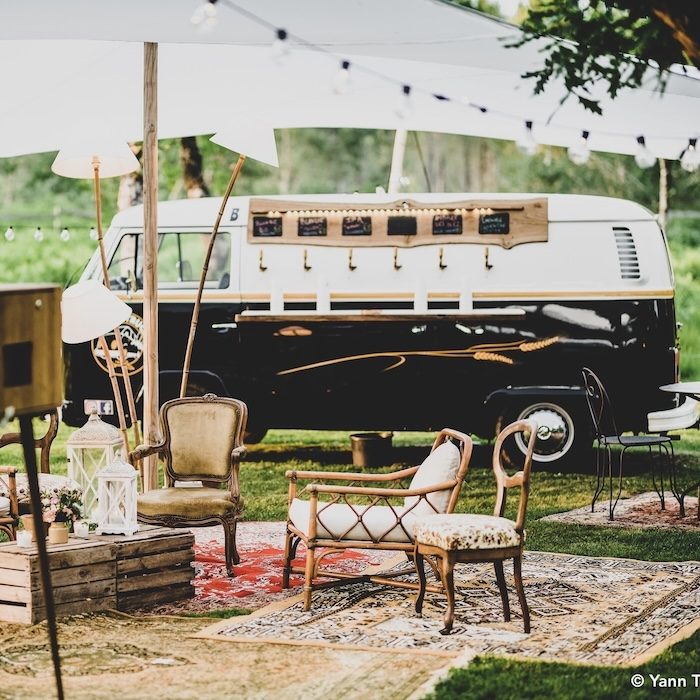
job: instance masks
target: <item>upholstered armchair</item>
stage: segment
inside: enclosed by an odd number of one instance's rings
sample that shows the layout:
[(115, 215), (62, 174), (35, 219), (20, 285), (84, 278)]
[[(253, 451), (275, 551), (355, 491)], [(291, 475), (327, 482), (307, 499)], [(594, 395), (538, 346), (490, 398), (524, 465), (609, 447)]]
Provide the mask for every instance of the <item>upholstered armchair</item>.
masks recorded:
[[(453, 512), (468, 468), (473, 446), (470, 438), (461, 432), (445, 428), (436, 437), (430, 453), (421, 465), (390, 473), (380, 474), (301, 471), (288, 471), (286, 475), (289, 482), (283, 587), (288, 587), (291, 573), (304, 574), (304, 607), (310, 609), (312, 592), (315, 588), (365, 580), (407, 587), (412, 584), (396, 581), (391, 575), (354, 577), (319, 565), (327, 555), (347, 548), (392, 550), (414, 556), (413, 525), (427, 514)], [(304, 569), (292, 566), (298, 546), (302, 541), (306, 547), (306, 560)], [(339, 581), (315, 583), (317, 577), (335, 578)]]
[(162, 405), (160, 413), (163, 440), (159, 445), (140, 445), (128, 456), (132, 465), (137, 466), (148, 455), (159, 454), (165, 464), (166, 487), (149, 491), (139, 496), (137, 507), (139, 521), (173, 527), (191, 527), (221, 524), (224, 528), (226, 565), (229, 576), (233, 576), (233, 565), (240, 561), (236, 546), (236, 526), (243, 509), (239, 483), (239, 462), (245, 454), (242, 438), (246, 426), (248, 413), (246, 404), (239, 400), (209, 395), (171, 400)]

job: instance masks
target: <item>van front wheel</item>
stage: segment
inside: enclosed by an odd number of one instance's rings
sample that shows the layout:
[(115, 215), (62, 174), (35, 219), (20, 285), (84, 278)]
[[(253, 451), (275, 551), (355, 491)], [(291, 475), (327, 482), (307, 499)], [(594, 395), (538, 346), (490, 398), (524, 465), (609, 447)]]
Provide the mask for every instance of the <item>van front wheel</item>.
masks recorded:
[[(518, 420), (532, 420), (538, 424), (537, 438), (533, 455), (534, 465), (551, 465), (561, 469), (572, 467), (580, 471), (587, 471), (589, 467), (592, 442), (585, 415), (570, 405), (565, 405), (552, 401), (540, 401), (534, 403), (510, 405), (505, 407), (496, 422), (496, 434), (511, 422)], [(511, 444), (505, 447), (505, 456), (507, 461), (514, 465), (520, 465), (526, 452), (529, 435), (517, 434)]]

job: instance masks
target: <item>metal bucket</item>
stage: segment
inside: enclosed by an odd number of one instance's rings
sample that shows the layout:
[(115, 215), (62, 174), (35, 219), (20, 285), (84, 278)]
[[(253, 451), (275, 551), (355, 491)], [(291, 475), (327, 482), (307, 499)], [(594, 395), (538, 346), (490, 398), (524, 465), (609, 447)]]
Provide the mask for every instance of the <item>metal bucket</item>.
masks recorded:
[(377, 467), (387, 465), (393, 463), (391, 452), (393, 432), (368, 432), (366, 433), (358, 433), (350, 435), (352, 452), (352, 462), (355, 467)]

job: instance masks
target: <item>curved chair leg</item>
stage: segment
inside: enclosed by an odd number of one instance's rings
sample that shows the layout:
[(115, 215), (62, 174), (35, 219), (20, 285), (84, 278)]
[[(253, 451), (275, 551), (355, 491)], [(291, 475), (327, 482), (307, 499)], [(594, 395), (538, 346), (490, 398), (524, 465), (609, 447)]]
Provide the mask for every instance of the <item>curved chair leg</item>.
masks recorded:
[(288, 589), (291, 572), (291, 564), (296, 555), (296, 551), (300, 541), (299, 537), (288, 531), (285, 536), (285, 549), (283, 573), (282, 586), (283, 589)]
[(445, 591), (447, 598), (447, 608), (444, 618), (444, 628), (440, 630), (440, 634), (446, 635), (451, 633), (454, 619), (455, 595), (454, 590), (454, 578), (453, 574), (454, 562), (454, 558), (450, 552), (446, 552), (441, 558), (441, 570)]
[(511, 617), (507, 590), (503, 566), (503, 561), (494, 561), (494, 568), (502, 603), (504, 618), (506, 622), (510, 621)]
[(426, 578), (424, 566), (424, 556), (416, 549), (414, 557), (414, 563), (417, 571), (419, 582), (419, 589), (415, 604), (415, 608), (416, 614), (420, 617), (422, 617), (422, 610), (426, 589)]
[(604, 489), (605, 483), (605, 461), (601, 458), (604, 453), (604, 449), (598, 440), (596, 451), (596, 485), (591, 505), (591, 512), (594, 512), (595, 504)]
[(524, 628), (525, 633), (530, 633), (530, 628), (531, 630), (529, 609), (527, 603), (522, 579), (521, 562), (522, 555), (518, 555), (517, 557), (514, 557), (514, 576), (515, 584), (523, 616)]
[(622, 490), (623, 476), (623, 464), (626, 447), (622, 447), (619, 458), (618, 481), (618, 487), (616, 496), (613, 503), (612, 466), (610, 468), (610, 497), (609, 520), (614, 520), (614, 511), (620, 499)]
[(240, 557), (237, 550), (236, 543), (237, 518), (231, 519), (224, 519), (222, 523), (224, 531), (225, 547), (225, 556), (227, 572), (230, 577), (234, 577), (233, 565), (240, 564)]
[(311, 606), (312, 587), (315, 565), (314, 546), (307, 542), (307, 547), (305, 567), (305, 578), (303, 590), (304, 611), (310, 610)]
[(652, 482), (653, 487), (660, 499), (661, 511), (665, 510), (665, 496), (663, 471), (664, 473), (663, 465), (661, 461), (662, 453), (662, 449), (666, 449), (664, 445), (658, 445), (658, 457), (659, 481), (657, 484), (656, 469), (656, 461), (654, 460), (654, 456), (652, 446), (649, 446), (649, 456), (651, 468)]

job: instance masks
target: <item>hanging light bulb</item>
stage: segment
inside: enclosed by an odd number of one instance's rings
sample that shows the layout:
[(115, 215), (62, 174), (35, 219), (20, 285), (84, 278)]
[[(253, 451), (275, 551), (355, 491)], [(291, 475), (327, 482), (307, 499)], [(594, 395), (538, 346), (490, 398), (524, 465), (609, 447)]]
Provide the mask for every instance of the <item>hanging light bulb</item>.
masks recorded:
[(275, 61), (279, 64), (283, 63), (289, 51), (289, 46), (287, 41), (288, 35), (286, 29), (276, 29), (276, 37), (272, 45), (272, 54)]
[(700, 155), (697, 150), (697, 138), (690, 138), (687, 146), (680, 159), (681, 167), (687, 172), (691, 173), (696, 171), (700, 165)]
[(4, 235), (6, 241), (10, 242), (14, 241), (15, 237), (15, 233), (13, 227), (9, 226)]
[(411, 99), (410, 97), (411, 93), (411, 86), (406, 84), (402, 85), (402, 94), (400, 100), (395, 110), (396, 114), (400, 119), (404, 119), (408, 117), (412, 110)]
[(516, 142), (516, 145), (519, 151), (525, 155), (531, 156), (534, 155), (537, 149), (537, 144), (534, 138), (532, 129), (533, 125), (533, 121), (525, 121), (525, 128), (521, 135)]
[(335, 76), (333, 82), (333, 90), (335, 94), (342, 94), (347, 91), (350, 83), (350, 62), (346, 60), (343, 60), (339, 70)]
[(44, 235), (41, 229), (41, 227), (37, 227), (34, 232), (33, 236), (35, 240), (35, 241), (39, 242), (43, 241), (44, 237)]
[(656, 158), (647, 147), (644, 136), (636, 137), (638, 146), (635, 155), (635, 161), (638, 166), (643, 169), (647, 169), (653, 167), (656, 163)]
[(211, 30), (218, 22), (218, 14), (216, 4), (217, 0), (204, 0), (195, 10), (191, 17), (191, 22), (199, 29), (206, 31)]
[(96, 230), (94, 226), (92, 227), (91, 227), (89, 231), (89, 235), (90, 239), (94, 241), (98, 239), (98, 235)]
[(567, 152), (570, 159), (575, 165), (583, 165), (589, 160), (591, 152), (588, 146), (589, 131), (582, 131), (580, 140), (569, 148)]
[(60, 233), (60, 237), (61, 241), (66, 242), (70, 240), (70, 233), (67, 227), (64, 227)]

